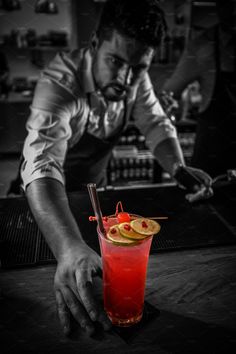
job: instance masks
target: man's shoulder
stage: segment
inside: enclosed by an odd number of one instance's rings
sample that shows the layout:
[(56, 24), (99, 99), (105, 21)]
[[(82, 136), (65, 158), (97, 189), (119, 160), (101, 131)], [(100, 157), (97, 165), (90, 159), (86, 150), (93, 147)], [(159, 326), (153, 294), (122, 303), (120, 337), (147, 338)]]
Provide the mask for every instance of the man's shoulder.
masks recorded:
[(80, 93), (82, 93), (82, 89), (80, 80), (79, 71), (83, 58), (83, 50), (77, 49), (69, 52), (60, 52), (56, 54), (56, 55), (49, 63), (44, 69), (41, 74), (41, 78), (46, 78), (55, 82), (63, 86), (68, 90), (72, 92), (76, 96)]
[(72, 61), (73, 65), (77, 68), (78, 71), (81, 66), (82, 61), (84, 57), (84, 55), (85, 49), (80, 49), (78, 48), (73, 50), (68, 53), (67, 52), (68, 59)]
[(62, 72), (67, 72), (72, 74), (76, 74), (78, 71), (81, 65), (83, 59), (84, 51), (83, 49), (75, 49), (69, 52), (64, 52), (62, 51), (57, 53), (55, 56), (48, 64), (44, 69), (43, 72), (47, 72), (48, 70)]

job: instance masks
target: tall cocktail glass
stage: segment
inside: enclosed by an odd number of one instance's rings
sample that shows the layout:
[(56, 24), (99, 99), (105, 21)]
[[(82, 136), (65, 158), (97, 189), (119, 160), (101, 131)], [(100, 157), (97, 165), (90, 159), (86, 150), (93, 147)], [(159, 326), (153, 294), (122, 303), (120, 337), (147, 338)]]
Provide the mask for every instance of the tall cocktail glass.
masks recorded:
[[(152, 241), (152, 235), (146, 238), (129, 245), (117, 244), (108, 239), (98, 230), (99, 239), (103, 266), (103, 285), (104, 307), (108, 316), (114, 325), (127, 327), (139, 322), (142, 318), (144, 302), (145, 289), (147, 268), (151, 243)], [(111, 218), (105, 225), (106, 231), (118, 221), (114, 218)]]

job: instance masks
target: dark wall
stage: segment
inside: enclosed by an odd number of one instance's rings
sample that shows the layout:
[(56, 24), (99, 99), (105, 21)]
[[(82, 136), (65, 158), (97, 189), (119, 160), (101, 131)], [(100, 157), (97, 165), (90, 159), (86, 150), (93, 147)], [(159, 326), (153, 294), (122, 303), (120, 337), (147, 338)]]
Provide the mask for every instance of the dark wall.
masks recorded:
[(84, 0), (80, 1), (72, 0), (72, 19), (73, 27), (77, 32), (77, 46), (82, 47), (87, 46), (91, 33), (95, 29), (97, 21), (99, 18), (103, 4), (102, 2), (96, 2), (92, 0)]

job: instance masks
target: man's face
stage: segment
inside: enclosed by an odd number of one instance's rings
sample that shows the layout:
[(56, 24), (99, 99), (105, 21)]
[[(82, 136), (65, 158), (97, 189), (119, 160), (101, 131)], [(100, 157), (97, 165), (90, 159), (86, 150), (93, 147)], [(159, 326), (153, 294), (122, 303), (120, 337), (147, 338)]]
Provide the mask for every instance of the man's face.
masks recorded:
[(114, 101), (119, 101), (125, 98), (131, 87), (138, 83), (138, 82), (149, 68), (154, 54), (154, 49), (143, 44), (138, 41), (128, 38), (114, 31), (110, 39), (108, 40), (104, 40), (94, 45), (93, 50), (93, 75), (96, 86), (107, 100)]

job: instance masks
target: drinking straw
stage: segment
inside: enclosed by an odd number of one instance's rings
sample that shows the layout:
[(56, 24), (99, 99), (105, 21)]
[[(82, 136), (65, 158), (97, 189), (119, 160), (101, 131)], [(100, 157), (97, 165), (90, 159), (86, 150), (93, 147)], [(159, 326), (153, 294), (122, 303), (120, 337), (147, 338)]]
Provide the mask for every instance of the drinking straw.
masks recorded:
[(105, 229), (103, 223), (102, 214), (100, 206), (100, 204), (95, 183), (88, 183), (87, 186), (90, 198), (92, 205), (97, 221), (99, 229), (104, 235), (105, 233)]

